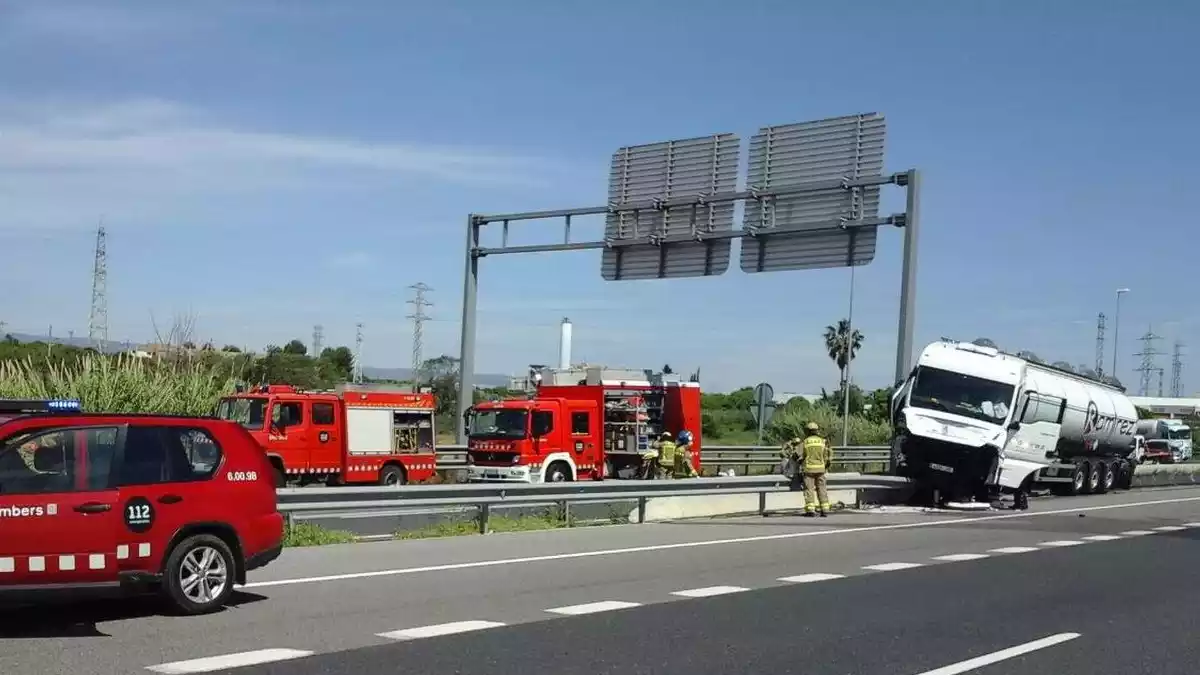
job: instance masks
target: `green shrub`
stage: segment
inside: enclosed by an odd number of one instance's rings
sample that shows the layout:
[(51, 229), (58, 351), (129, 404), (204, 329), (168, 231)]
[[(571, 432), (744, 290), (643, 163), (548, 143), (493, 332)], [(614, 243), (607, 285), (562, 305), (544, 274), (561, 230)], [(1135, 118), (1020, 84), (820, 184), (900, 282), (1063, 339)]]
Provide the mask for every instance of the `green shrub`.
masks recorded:
[[(772, 444), (780, 444), (787, 440), (804, 434), (803, 428), (809, 422), (815, 422), (821, 427), (822, 433), (834, 445), (840, 445), (842, 437), (842, 419), (839, 411), (824, 405), (815, 405), (806, 409), (800, 408), (786, 408), (776, 413), (765, 433), (765, 440)], [(852, 415), (849, 421), (849, 445), (886, 445), (890, 438), (890, 428), (887, 423), (872, 421), (864, 417)]]

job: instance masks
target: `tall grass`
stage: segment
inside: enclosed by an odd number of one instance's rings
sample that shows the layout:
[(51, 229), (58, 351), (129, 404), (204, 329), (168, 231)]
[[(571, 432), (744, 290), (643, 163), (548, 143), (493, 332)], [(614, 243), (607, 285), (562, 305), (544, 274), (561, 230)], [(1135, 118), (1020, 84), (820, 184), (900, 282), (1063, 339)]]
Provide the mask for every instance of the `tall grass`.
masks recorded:
[(75, 361), (45, 361), (31, 357), (20, 360), (0, 361), (0, 397), (24, 399), (78, 398), (86, 411), (96, 412), (201, 415), (211, 413), (220, 396), (232, 391), (241, 374), (236, 366), (186, 361), (166, 362), (123, 355), (114, 356), (90, 355)]
[[(774, 416), (764, 435), (767, 442), (774, 444), (782, 443), (788, 439), (805, 436), (803, 428), (808, 422), (815, 422), (820, 425), (822, 434), (835, 445), (841, 444), (843, 426), (840, 412), (824, 405), (816, 405), (806, 409), (785, 409)], [(886, 422), (875, 422), (866, 418), (852, 415), (849, 421), (849, 445), (887, 445), (890, 438), (890, 428)]]

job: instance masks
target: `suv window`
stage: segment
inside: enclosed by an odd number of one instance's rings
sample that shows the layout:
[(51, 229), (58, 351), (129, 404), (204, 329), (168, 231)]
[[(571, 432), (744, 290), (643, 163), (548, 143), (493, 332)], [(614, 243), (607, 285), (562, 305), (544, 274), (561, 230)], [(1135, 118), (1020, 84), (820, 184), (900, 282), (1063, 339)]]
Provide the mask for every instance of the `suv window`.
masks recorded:
[(87, 465), (86, 483), (89, 490), (105, 490), (114, 484), (110, 481), (114, 456), (117, 445), (118, 431), (117, 427), (98, 427), (82, 430), (86, 447)]
[(580, 412), (573, 412), (571, 417), (572, 423), (572, 434), (579, 435), (589, 434), (589, 413), (585, 411)]
[(272, 411), (272, 425), (278, 425), (282, 420), (286, 419), (289, 426), (301, 425), (303, 422), (303, 407), (301, 403), (297, 402), (291, 402), (287, 403), (278, 403), (273, 406)]
[(36, 494), (73, 491), (75, 471), (74, 431), (63, 429), (42, 429), (10, 438), (0, 449), (0, 494)]
[(203, 429), (184, 427), (130, 426), (126, 435), (124, 457), (118, 476), (119, 484), (123, 486), (198, 481), (210, 478), (219, 466), (222, 453), (216, 441)]
[(327, 426), (333, 425), (335, 421), (335, 410), (333, 404), (329, 403), (312, 403), (311, 419), (314, 425)]

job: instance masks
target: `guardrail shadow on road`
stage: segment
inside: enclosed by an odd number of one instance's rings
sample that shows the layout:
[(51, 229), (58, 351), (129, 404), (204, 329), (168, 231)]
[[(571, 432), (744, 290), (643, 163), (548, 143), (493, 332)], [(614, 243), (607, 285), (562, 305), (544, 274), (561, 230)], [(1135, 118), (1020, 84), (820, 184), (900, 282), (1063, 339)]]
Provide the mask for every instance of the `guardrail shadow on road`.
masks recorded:
[[(99, 628), (99, 624), (131, 619), (171, 616), (164, 603), (155, 596), (142, 596), (115, 603), (111, 596), (97, 595), (79, 599), (55, 598), (34, 600), (0, 602), (0, 639), (80, 638), (113, 637)], [(266, 596), (235, 589), (226, 606), (216, 613), (265, 600)]]

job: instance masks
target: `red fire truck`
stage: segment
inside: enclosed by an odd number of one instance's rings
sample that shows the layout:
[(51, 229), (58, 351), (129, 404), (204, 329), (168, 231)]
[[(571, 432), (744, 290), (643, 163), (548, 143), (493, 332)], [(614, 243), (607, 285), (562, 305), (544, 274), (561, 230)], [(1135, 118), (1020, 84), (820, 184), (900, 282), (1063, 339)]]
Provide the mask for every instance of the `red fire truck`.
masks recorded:
[(393, 388), (389, 389), (359, 385), (345, 385), (334, 391), (303, 391), (287, 385), (262, 385), (222, 399), (217, 408), (217, 417), (241, 423), (263, 447), (275, 469), (277, 486), (282, 487), (289, 481), (297, 481), (302, 485), (324, 481), (327, 485), (358, 484), (400, 485), (432, 478), (436, 468), (435, 441), (435, 400), (433, 394)]
[(565, 369), (543, 369), (538, 373), (536, 389), (530, 398), (479, 402), (468, 411), (468, 480), (475, 482), (557, 482), (587, 479), (632, 478), (640, 474), (642, 455), (664, 430), (675, 436), (684, 429), (693, 432), (693, 466), (699, 471), (701, 413), (699, 385), (649, 371), (588, 367)]

